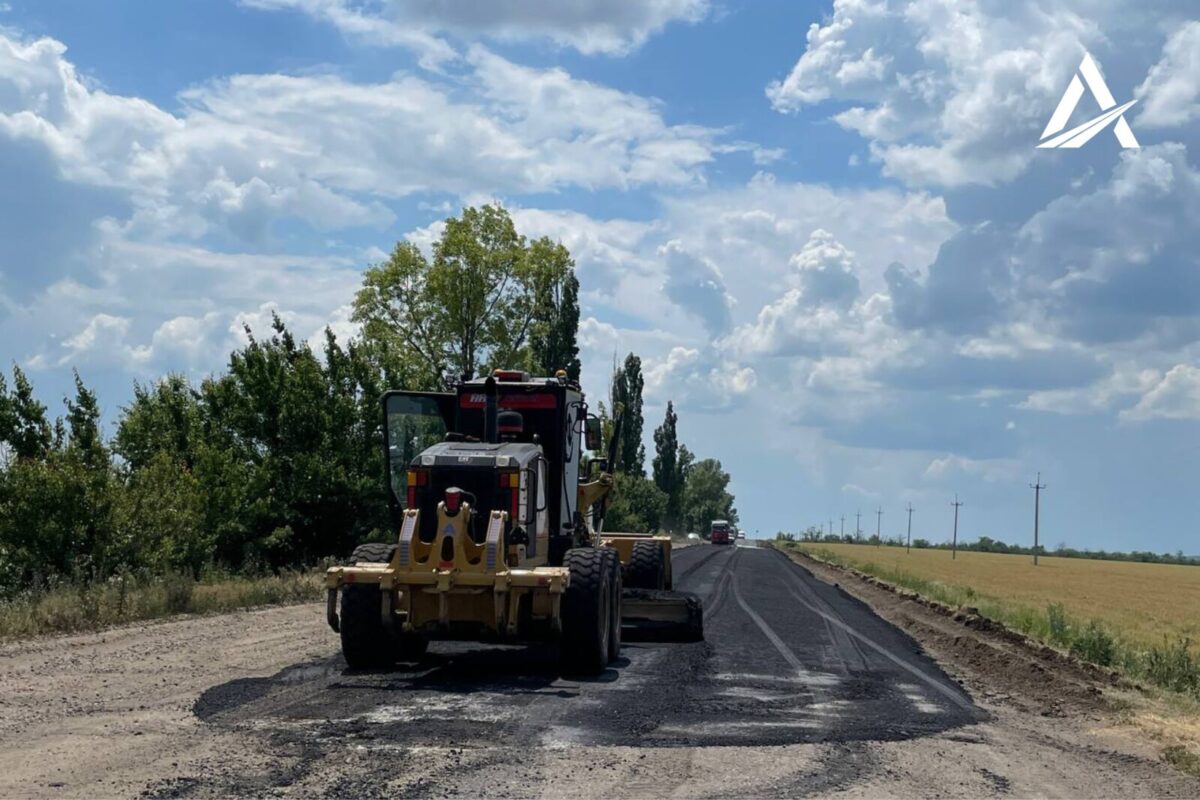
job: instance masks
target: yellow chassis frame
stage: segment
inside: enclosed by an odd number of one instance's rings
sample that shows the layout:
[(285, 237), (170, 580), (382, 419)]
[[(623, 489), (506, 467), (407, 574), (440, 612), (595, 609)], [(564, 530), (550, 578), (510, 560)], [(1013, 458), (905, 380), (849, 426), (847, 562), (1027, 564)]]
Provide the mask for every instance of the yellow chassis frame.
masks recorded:
[[(434, 638), (449, 632), (452, 623), (472, 622), (500, 638), (518, 639), (519, 605), (522, 595), (531, 595), (531, 614), (554, 634), (561, 633), (561, 598), (570, 581), (569, 569), (535, 564), (525, 557), (525, 546), (510, 546), (507, 553), (499, 552), (508, 513), (494, 510), (487, 521), (487, 537), (478, 545), (465, 533), (472, 511), (466, 502), (456, 514), (447, 513), (444, 503), (439, 503), (437, 534), (433, 542), (422, 542), (418, 537), (420, 510), (404, 510), (397, 547), (389, 564), (361, 562), (351, 566), (332, 567), (326, 572), (327, 616), (330, 626), (338, 631), (337, 592), (345, 585), (376, 585), (380, 587), (382, 620), (386, 629), (401, 633), (418, 633)], [(527, 564), (523, 567), (510, 567), (509, 563)], [(453, 558), (443, 558), (449, 548)]]

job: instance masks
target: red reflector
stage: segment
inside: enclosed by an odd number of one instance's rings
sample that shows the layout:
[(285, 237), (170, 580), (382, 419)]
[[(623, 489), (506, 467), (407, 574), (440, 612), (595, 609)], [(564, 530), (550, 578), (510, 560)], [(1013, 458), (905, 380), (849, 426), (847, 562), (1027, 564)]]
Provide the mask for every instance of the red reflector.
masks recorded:
[(455, 566), (453, 561), (443, 561), (445, 560), (439, 562), (439, 569), (451, 569)]

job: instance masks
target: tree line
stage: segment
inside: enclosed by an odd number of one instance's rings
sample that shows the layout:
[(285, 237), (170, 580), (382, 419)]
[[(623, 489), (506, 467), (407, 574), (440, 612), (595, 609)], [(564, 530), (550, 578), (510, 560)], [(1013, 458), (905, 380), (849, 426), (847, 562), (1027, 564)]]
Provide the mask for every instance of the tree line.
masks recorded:
[(630, 352), (621, 365), (614, 368), (608, 408), (602, 401), (598, 406), (607, 443), (614, 434), (615, 418), (619, 413), (621, 420), (614, 468), (617, 490), (605, 520), (605, 529), (636, 532), (664, 530), (677, 533), (706, 531), (712, 519), (739, 520), (733, 497), (729, 490), (730, 476), (716, 458), (697, 459), (687, 446), (678, 440), (678, 417), (672, 401), (668, 401), (663, 422), (653, 432), (655, 449), (650, 476), (646, 476), (645, 463), (643, 399), (644, 380), (639, 356)]
[[(343, 343), (327, 328), (320, 342), (300, 341), (278, 315), (267, 332), (245, 329), (246, 343), (231, 353), (225, 371), (194, 383), (178, 373), (134, 388), (133, 397), (118, 413), (112, 436), (103, 435), (98, 399), (79, 374), (59, 416), (36, 399), (29, 377), (17, 366), (0, 379), (0, 595), (64, 581), (91, 582), (122, 573), (155, 575), (173, 572), (199, 577), (213, 568), (250, 572), (305, 566), (347, 553), (356, 543), (390, 537), (382, 448), (380, 397), (384, 389), (445, 390), (458, 380), (510, 366), (546, 375), (561, 367), (578, 379), (578, 280), (567, 248), (547, 238), (525, 239), (501, 206), (482, 206), (447, 220), (429, 258), (409, 242), (398, 243), (387, 260), (366, 269), (352, 312), (361, 334)], [(690, 524), (688, 491), (729, 482), (717, 461), (694, 461), (676, 439), (673, 405), (655, 437), (654, 479), (646, 480), (643, 467), (640, 360), (631, 355), (613, 383), (613, 402), (631, 410), (622, 433), (620, 487), (614, 506), (633, 530)]]

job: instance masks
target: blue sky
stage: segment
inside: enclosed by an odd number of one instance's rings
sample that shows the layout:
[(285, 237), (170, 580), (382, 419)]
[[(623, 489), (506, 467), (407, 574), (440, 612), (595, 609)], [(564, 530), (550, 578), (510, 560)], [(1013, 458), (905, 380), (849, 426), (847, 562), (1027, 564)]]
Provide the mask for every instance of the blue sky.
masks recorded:
[[(1191, 3), (1137, 4), (1115, 0), (949, 0), (724, 3), (713, 0), (410, 2), (403, 0), (219, 0), (195, 3), (5, 1), (0, 14), (0, 357), (25, 367), (51, 409), (60, 409), (73, 367), (100, 390), (110, 425), (137, 381), (178, 370), (196, 378), (221, 368), (244, 323), (262, 327), (275, 310), (307, 337), (327, 326), (353, 337), (348, 308), (362, 269), (404, 237), (426, 246), (447, 214), (466, 204), (501, 199), (527, 234), (559, 237), (576, 256), (582, 285), (585, 385), (602, 392), (614, 352), (637, 351), (646, 362), (649, 429), (674, 399), (686, 443), (729, 467), (745, 526), (764, 533), (862, 514), (869, 531), (881, 506), (885, 534), (898, 534), (911, 501), (916, 536), (948, 537), (955, 491), (964, 501), (960, 534), (1026, 542), (1031, 536), (1031, 481), (1040, 469), (1047, 484), (1042, 529), (1049, 544), (1200, 552), (1192, 505), (1200, 472), (1200, 213), (1200, 22)], [(1077, 150), (1036, 150), (1039, 135), (1086, 51), (1095, 57), (1117, 102), (1138, 101), (1126, 116), (1142, 147), (1123, 150), (1109, 130)], [(1099, 113), (1086, 92), (1073, 122)]]

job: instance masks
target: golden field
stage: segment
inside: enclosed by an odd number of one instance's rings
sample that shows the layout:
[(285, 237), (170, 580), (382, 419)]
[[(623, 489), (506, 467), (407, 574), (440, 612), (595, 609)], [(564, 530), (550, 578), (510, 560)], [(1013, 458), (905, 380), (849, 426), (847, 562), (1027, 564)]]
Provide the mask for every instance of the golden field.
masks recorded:
[(1035, 568), (1030, 556), (959, 551), (955, 560), (947, 550), (915, 549), (906, 554), (904, 548), (866, 545), (803, 543), (801, 549), (832, 553), (871, 573), (868, 564), (953, 586), (968, 587), (984, 598), (1012, 606), (1023, 606), (1042, 611), (1051, 603), (1060, 603), (1072, 618), (1098, 620), (1107, 624), (1129, 641), (1150, 645), (1163, 644), (1164, 636), (1174, 639), (1189, 637), (1194, 647), (1200, 644), (1200, 567), (1192, 566), (1061, 558), (1043, 555)]

